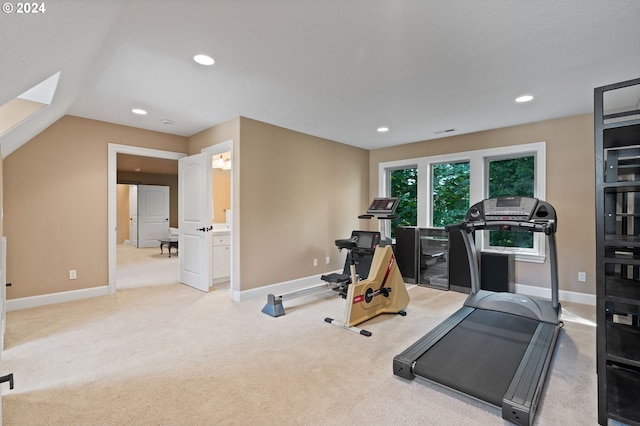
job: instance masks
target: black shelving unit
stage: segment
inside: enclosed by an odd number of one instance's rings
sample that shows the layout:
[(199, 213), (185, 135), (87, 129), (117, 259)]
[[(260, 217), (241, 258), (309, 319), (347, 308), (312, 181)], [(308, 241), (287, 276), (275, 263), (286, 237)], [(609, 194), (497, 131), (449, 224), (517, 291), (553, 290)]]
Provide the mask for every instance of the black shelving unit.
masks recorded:
[(442, 228), (419, 228), (419, 247), (418, 276), (418, 285), (435, 288), (443, 290), (449, 290), (448, 273), (448, 232)]
[(596, 222), (596, 255), (598, 422), (604, 426), (611, 420), (640, 426), (640, 303), (640, 111), (636, 105), (624, 108), (624, 104), (616, 105), (616, 100), (635, 99), (632, 103), (637, 102), (636, 91), (640, 92), (640, 78), (594, 89)]
[(395, 251), (397, 263), (405, 283), (417, 284), (423, 286), (445, 290), (449, 290), (448, 277), (448, 233), (442, 228), (423, 228), (412, 226), (398, 226), (396, 230), (396, 244)]

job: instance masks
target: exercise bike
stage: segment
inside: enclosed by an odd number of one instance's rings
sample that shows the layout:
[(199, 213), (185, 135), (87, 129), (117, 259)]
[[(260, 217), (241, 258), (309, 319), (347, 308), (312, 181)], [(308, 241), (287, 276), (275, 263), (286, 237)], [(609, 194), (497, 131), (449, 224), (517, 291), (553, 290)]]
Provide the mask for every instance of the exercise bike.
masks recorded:
[(285, 316), (284, 301), (304, 296), (322, 293), (328, 296), (337, 294), (346, 299), (348, 286), (353, 282), (358, 281), (358, 277), (368, 275), (376, 247), (380, 244), (381, 234), (376, 231), (363, 231), (353, 230), (350, 239), (337, 241), (349, 242), (338, 246), (339, 250), (345, 249), (348, 251), (342, 273), (329, 273), (321, 276), (322, 283), (278, 295), (268, 294), (266, 303), (261, 312), (274, 317)]
[[(384, 313), (392, 313), (404, 316), (410, 299), (404, 282), (395, 260), (395, 256), (390, 245), (378, 246), (375, 250), (370, 270), (367, 279), (360, 281), (354, 271), (355, 266), (352, 265), (353, 282), (347, 287), (344, 321), (339, 321), (326, 317), (325, 322), (365, 336), (371, 336), (371, 332), (355, 326)], [(395, 213), (398, 203), (398, 198), (375, 198), (365, 215), (358, 216), (362, 219), (370, 219), (375, 217), (381, 220), (390, 220), (396, 218)], [(335, 244), (340, 249), (350, 249), (357, 243), (351, 240), (336, 240)]]

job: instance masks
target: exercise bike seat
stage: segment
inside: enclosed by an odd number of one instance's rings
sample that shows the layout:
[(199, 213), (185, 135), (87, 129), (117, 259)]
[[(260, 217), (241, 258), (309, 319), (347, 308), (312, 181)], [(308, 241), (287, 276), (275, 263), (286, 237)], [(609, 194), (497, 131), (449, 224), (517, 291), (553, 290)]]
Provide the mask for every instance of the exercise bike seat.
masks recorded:
[(348, 274), (332, 273), (330, 274), (326, 274), (321, 276), (321, 280), (322, 280), (329, 283), (338, 284), (350, 284), (351, 282), (351, 278)]
[(343, 249), (352, 249), (358, 247), (357, 243), (358, 241), (358, 237), (356, 236), (351, 237), (353, 238), (345, 239), (341, 239), (335, 240), (335, 244), (340, 250)]

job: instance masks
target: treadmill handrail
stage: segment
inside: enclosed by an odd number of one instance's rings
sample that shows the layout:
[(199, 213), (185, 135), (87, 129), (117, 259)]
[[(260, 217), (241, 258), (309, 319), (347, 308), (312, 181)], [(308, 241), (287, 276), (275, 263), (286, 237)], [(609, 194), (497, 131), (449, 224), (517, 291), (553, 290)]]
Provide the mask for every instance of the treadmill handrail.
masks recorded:
[[(555, 236), (557, 225), (555, 210), (549, 203), (526, 197), (507, 197), (499, 203), (490, 199), (482, 201), (469, 208), (464, 222), (446, 227), (448, 232), (459, 232), (464, 242), (470, 270), (472, 294), (467, 297), (463, 307), (429, 332), (406, 350), (394, 358), (394, 375), (408, 379), (418, 376), (496, 405), (501, 406), (503, 419), (515, 424), (531, 425), (550, 364), (561, 326), (561, 309), (558, 298), (557, 254)], [(548, 259), (551, 276), (551, 302), (523, 295), (508, 295), (479, 289), (479, 273), (475, 234), (475, 230), (501, 230), (545, 233), (549, 248)], [(481, 369), (487, 366), (477, 380), (469, 381), (475, 372), (466, 373), (465, 368)], [(503, 364), (500, 358), (504, 353), (509, 357)], [(527, 220), (522, 219), (528, 210)]]
[(525, 221), (503, 220), (492, 221), (482, 220), (484, 221), (472, 222), (464, 222), (461, 224), (461, 228), (466, 228), (467, 233), (477, 230), (509, 230), (512, 228), (522, 228), (522, 231), (533, 232), (540, 232), (549, 235), (555, 232), (555, 223), (553, 220), (547, 221)]
[(459, 229), (462, 235), (465, 245), (470, 268), (471, 294), (477, 294), (480, 290), (480, 282), (478, 260), (473, 234), (477, 230), (500, 230), (511, 231), (540, 232), (546, 235), (549, 248), (549, 266), (551, 278), (551, 300), (553, 308), (557, 309), (559, 305), (559, 287), (557, 267), (557, 254), (555, 236), (557, 225), (555, 210), (550, 204), (537, 200), (533, 210), (540, 211), (539, 208), (544, 208), (544, 215), (538, 214), (532, 216), (538, 218), (525, 221), (502, 219), (498, 220), (488, 219), (482, 208), (484, 201), (477, 203), (468, 210), (466, 220), (458, 224), (446, 226), (447, 231)]
[(468, 232), (472, 232), (477, 230), (498, 231), (510, 230), (512, 228), (523, 228), (520, 230), (527, 232), (541, 232), (548, 235), (556, 231), (555, 220), (536, 221), (530, 220), (526, 221), (514, 220), (481, 220), (476, 222), (463, 222), (456, 224), (447, 226), (444, 228), (448, 231), (452, 229), (463, 229)]

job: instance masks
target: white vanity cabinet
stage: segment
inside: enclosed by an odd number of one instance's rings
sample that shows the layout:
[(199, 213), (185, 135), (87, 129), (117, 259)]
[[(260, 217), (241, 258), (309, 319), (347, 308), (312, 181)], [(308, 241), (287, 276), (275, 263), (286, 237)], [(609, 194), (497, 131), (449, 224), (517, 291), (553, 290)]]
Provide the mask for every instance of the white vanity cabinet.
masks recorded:
[(221, 282), (228, 281), (230, 276), (230, 236), (228, 232), (223, 233), (214, 233), (212, 240), (212, 284)]

